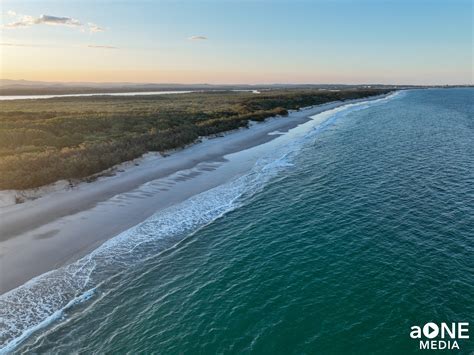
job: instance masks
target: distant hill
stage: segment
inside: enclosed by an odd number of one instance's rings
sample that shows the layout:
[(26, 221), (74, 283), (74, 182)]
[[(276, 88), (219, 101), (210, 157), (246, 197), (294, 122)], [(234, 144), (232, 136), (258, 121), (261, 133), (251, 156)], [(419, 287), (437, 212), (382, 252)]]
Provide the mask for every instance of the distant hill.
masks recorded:
[(195, 84), (161, 83), (136, 83), (124, 82), (116, 83), (106, 82), (102, 83), (88, 82), (52, 82), (21, 80), (0, 79), (0, 95), (17, 95), (68, 94), (118, 92), (166, 91), (193, 90), (200, 90), (204, 91), (213, 90), (256, 90), (287, 89), (313, 89), (334, 90), (356, 88), (377, 88), (379, 89), (416, 87), (414, 86), (399, 86), (374, 84), (360, 85), (330, 84), (285, 84), (253, 85), (229, 85)]

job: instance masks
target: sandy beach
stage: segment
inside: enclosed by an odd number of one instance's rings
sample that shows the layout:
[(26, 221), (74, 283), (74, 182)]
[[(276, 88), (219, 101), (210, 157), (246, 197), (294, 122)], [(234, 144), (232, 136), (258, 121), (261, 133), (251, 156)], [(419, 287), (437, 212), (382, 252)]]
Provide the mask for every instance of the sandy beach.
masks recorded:
[(71, 189), (50, 192), (39, 198), (22, 203), (0, 208), (0, 289), (0, 295), (21, 285), (34, 277), (74, 261), (90, 252), (107, 240), (141, 222), (158, 211), (183, 201), (192, 196), (224, 183), (248, 171), (259, 157), (259, 150), (254, 150), (249, 154), (240, 154), (254, 147), (261, 146), (297, 126), (310, 120), (310, 116), (351, 102), (371, 100), (367, 99), (331, 103), (292, 112), (287, 116), (269, 119), (262, 123), (254, 123), (250, 128), (231, 132), (220, 137), (204, 138), (201, 142), (165, 156), (150, 153), (141, 158), (117, 167), (113, 176), (102, 177), (90, 183), (83, 182)]

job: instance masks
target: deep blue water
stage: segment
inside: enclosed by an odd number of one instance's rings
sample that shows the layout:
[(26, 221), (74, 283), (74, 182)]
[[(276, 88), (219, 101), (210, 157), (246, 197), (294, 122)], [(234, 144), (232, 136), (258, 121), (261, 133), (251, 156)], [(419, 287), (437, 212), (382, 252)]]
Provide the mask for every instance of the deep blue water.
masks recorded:
[[(18, 352), (46, 352), (200, 354), (228, 353), (297, 354), (405, 354), (418, 352), (418, 341), (409, 337), (410, 327), (428, 322), (474, 322), (474, 128), (473, 89), (434, 89), (404, 92), (391, 99), (338, 111), (320, 126), (314, 126), (261, 161), (253, 172), (233, 183), (211, 191), (167, 213), (160, 214), (116, 240), (107, 253), (99, 252), (93, 256), (95, 269), (83, 262), (81, 271), (73, 270), (83, 282), (82, 291), (93, 289), (70, 306), (48, 326), (36, 332), (17, 348)], [(459, 341), (460, 354), (474, 351), (471, 339)], [(69, 295), (74, 294), (77, 285), (69, 285)]]

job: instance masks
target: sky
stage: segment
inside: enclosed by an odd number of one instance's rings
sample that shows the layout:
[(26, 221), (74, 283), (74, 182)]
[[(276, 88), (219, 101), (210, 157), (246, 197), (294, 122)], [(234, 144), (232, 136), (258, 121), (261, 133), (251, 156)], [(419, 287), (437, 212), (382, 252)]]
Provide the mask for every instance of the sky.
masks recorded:
[(473, 84), (473, 1), (468, 0), (242, 0), (45, 0), (0, 0), (0, 78), (51, 81), (245, 84), (294, 83)]

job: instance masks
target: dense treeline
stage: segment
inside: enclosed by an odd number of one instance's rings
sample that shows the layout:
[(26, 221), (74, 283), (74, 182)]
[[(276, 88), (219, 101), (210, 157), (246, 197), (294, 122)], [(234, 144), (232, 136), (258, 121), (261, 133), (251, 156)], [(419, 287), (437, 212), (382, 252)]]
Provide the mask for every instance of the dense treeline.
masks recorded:
[(278, 115), (286, 115), (288, 110), (332, 101), (365, 97), (384, 93), (389, 90), (364, 89), (360, 90), (329, 91), (309, 90), (275, 90), (256, 95), (243, 92), (212, 92), (170, 95), (118, 97), (108, 96), (61, 98), (34, 100), (2, 101), (0, 113), (0, 189), (22, 189), (36, 187), (62, 179), (74, 179), (90, 176), (122, 162), (136, 158), (149, 151), (163, 151), (184, 146), (193, 142), (199, 137), (248, 126), (249, 120), (262, 121), (266, 118)]

